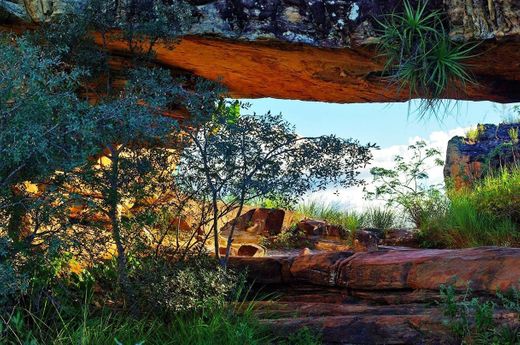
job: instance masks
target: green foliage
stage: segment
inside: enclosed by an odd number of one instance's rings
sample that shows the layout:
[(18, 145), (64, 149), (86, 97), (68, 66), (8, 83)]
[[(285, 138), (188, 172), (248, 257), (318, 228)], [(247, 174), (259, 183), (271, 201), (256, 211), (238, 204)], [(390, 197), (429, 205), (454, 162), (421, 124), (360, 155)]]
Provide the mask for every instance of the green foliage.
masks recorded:
[(520, 198), (520, 167), (514, 167), (510, 169), (503, 169), (500, 171), (489, 174), (470, 191), (466, 191), (480, 211), (501, 218), (510, 219), (520, 225)]
[(45, 57), (41, 48), (32, 45), (26, 37), (19, 37), (14, 42), (14, 37), (3, 34), (0, 37), (0, 59), (3, 63), (0, 67), (0, 151), (2, 158), (0, 165), (0, 184), (2, 188), (26, 180), (31, 180), (43, 177), (56, 170), (66, 170), (74, 167), (77, 163), (86, 159), (87, 155), (93, 153), (92, 136), (96, 123), (89, 114), (87, 104), (79, 99), (74, 92), (78, 85), (78, 80), (82, 75), (82, 71), (77, 69), (66, 70), (59, 59)]
[(408, 88), (410, 92), (410, 98), (422, 98), (420, 109), (421, 115), (431, 110), (435, 113), (442, 104), (444, 98), (449, 98), (449, 95), (459, 87), (463, 89), (466, 84), (474, 82), (464, 62), (470, 57), (475, 46), (468, 44), (455, 44), (450, 40), (449, 33), (443, 22), (443, 13), (439, 11), (429, 11), (427, 0), (420, 0), (415, 7), (408, 1), (404, 1), (404, 9), (402, 13), (391, 13), (383, 17), (379, 23), (381, 27), (378, 50), (386, 60), (384, 72), (402, 88)]
[(139, 303), (143, 305), (143, 309), (156, 313), (170, 314), (180, 312), (195, 312), (207, 309), (218, 308), (223, 308), (226, 300), (231, 298), (240, 279), (232, 270), (226, 270), (215, 260), (204, 255), (188, 257), (184, 260), (173, 262), (167, 259), (157, 258), (147, 258), (141, 261), (132, 277), (132, 281), (138, 291)]
[[(507, 295), (499, 293), (497, 295), (501, 303), (498, 304), (494, 301), (490, 299), (471, 297), (471, 291), (469, 288), (461, 298), (458, 297), (454, 288), (450, 286), (441, 286), (441, 305), (446, 318), (445, 322), (462, 344), (483, 344), (510, 345), (517, 344), (520, 340), (520, 329), (498, 324), (495, 320), (493, 315), (497, 307), (502, 307), (508, 310), (516, 311), (519, 309), (518, 300), (512, 299)], [(517, 297), (518, 291), (512, 290), (512, 295)]]
[(13, 307), (14, 301), (22, 295), (24, 295), (28, 287), (28, 277), (19, 271), (13, 256), (13, 248), (12, 241), (9, 239), (4, 237), (0, 237), (0, 314)]
[[(65, 312), (60, 304), (48, 303), (44, 309), (30, 305), (26, 308), (20, 306), (10, 313), (0, 315), (0, 343), (8, 345), (29, 344), (47, 344), (54, 345), (77, 344), (132, 344), (176, 344), (199, 345), (230, 344), (243, 345), (278, 344), (286, 339), (275, 336), (265, 327), (261, 325), (253, 313), (254, 301), (250, 302), (242, 299), (240, 286), (237, 279), (227, 280), (231, 272), (224, 272), (216, 261), (207, 257), (197, 257), (183, 262), (169, 263), (165, 261), (160, 263), (139, 259), (133, 260), (131, 264), (134, 281), (148, 291), (148, 297), (140, 302), (146, 311), (138, 318), (132, 317), (116, 308), (92, 308), (93, 302), (103, 298), (110, 299), (103, 290), (99, 296), (91, 295), (93, 291), (80, 286), (78, 291), (83, 291), (83, 297), (76, 300), (72, 310)], [(116, 275), (116, 264), (108, 262), (90, 273), (98, 286), (105, 284)], [(313, 345), (319, 343), (315, 334), (305, 329), (290, 336), (287, 341), (291, 344)], [(162, 284), (167, 273), (171, 284), (176, 284), (175, 290), (169, 290), (167, 294), (163, 293), (165, 287), (174, 287)], [(227, 287), (225, 292), (219, 287), (220, 283), (232, 287), (232, 294)], [(222, 298), (227, 298), (231, 303), (221, 303)], [(179, 303), (181, 310), (172, 307), (175, 303)], [(217, 275), (227, 279), (223, 282), (221, 278), (213, 279)], [(163, 303), (173, 303), (165, 309)], [(217, 304), (213, 296), (219, 295)], [(78, 287), (67, 285), (70, 290)], [(163, 304), (158, 310), (157, 302)], [(144, 307), (149, 301), (152, 305)], [(191, 305), (196, 308), (184, 308)], [(151, 278), (154, 274), (160, 277)], [(144, 286), (149, 283), (155, 286)], [(202, 287), (196, 286), (197, 281)], [(172, 295), (178, 296), (171, 300)], [(158, 292), (156, 296), (151, 295)]]
[(510, 128), (508, 132), (508, 134), (510, 138), (512, 143), (516, 145), (519, 141), (519, 128), (517, 127), (515, 128)]
[(470, 142), (475, 143), (478, 141), (484, 130), (485, 129), (483, 125), (479, 124), (478, 124), (476, 128), (473, 128), (469, 129), (466, 133), (466, 140), (467, 138)]
[(449, 201), (444, 213), (437, 217), (432, 218), (423, 224), (422, 231), (426, 246), (458, 247), (470, 247), (487, 245), (514, 246), (520, 242), (519, 223), (519, 188), (520, 178), (519, 169), (515, 167), (512, 171), (504, 170), (499, 173), (491, 174), (471, 188), (449, 192)]
[(379, 167), (375, 167), (370, 170), (373, 177), (373, 189), (365, 188), (366, 197), (369, 199), (381, 199), (386, 201), (388, 206), (398, 206), (405, 212), (409, 220), (418, 227), (429, 217), (434, 217), (443, 211), (445, 204), (445, 199), (442, 194), (435, 185), (429, 185), (426, 183), (429, 176), (427, 171), (434, 166), (443, 166), (443, 161), (439, 158), (441, 154), (437, 149), (427, 147), (427, 144), (423, 141), (419, 141), (408, 147), (409, 159), (399, 155), (394, 157), (394, 166), (390, 169)]
[(269, 208), (273, 209), (294, 210), (295, 208), (295, 203), (290, 201), (289, 202), (285, 200), (281, 197), (275, 196), (270, 197), (257, 198), (249, 200), (246, 204), (254, 207)]
[(370, 208), (366, 213), (366, 217), (368, 221), (369, 226), (372, 228), (378, 229), (384, 232), (384, 231), (395, 227), (398, 221), (396, 213), (392, 210), (388, 208)]
[[(370, 149), (375, 146), (371, 144), (362, 145), (356, 140), (339, 138), (334, 136), (302, 137), (297, 134), (294, 128), (279, 115), (268, 113), (264, 115), (242, 115), (234, 121), (229, 121), (228, 111), (221, 114), (213, 112), (209, 118), (203, 113), (202, 118), (208, 121), (200, 121), (186, 132), (191, 144), (184, 148), (177, 169), (178, 185), (184, 193), (198, 195), (198, 200), (208, 200), (211, 205), (210, 210), (215, 249), (218, 254), (218, 219), (235, 208), (239, 217), (244, 204), (252, 200), (277, 198), (281, 203), (291, 204), (309, 191), (322, 190), (331, 185), (339, 185), (346, 187), (360, 184), (357, 169), (365, 166), (372, 157)], [(233, 234), (233, 228), (228, 237), (227, 254), (229, 251)], [(226, 203), (226, 210), (219, 209), (219, 202)], [(201, 118), (195, 111), (195, 116)]]
[(30, 344), (68, 345), (73, 344), (98, 345), (116, 345), (120, 344), (131, 345), (143, 344), (170, 345), (184, 344), (189, 345), (254, 345), (275, 344), (275, 337), (269, 334), (268, 330), (260, 326), (249, 310), (238, 316), (231, 308), (224, 308), (219, 310), (215, 309), (198, 314), (180, 314), (167, 322), (153, 317), (137, 319), (118, 313), (105, 310), (97, 313), (87, 310), (78, 310), (78, 315), (74, 318), (59, 317), (60, 321), (57, 325), (48, 324), (36, 314), (23, 310), (18, 310), (9, 320), (8, 324), (0, 322), (0, 342), (7, 345)]

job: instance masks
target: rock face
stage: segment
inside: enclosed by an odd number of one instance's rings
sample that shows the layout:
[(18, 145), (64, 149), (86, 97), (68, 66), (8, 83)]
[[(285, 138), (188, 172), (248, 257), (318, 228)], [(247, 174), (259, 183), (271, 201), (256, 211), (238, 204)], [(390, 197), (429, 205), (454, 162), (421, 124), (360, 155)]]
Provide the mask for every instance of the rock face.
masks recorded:
[(497, 126), (488, 124), (478, 126), (478, 139), (474, 142), (459, 136), (453, 137), (448, 143), (444, 171), (445, 178), (453, 180), (457, 188), (471, 184), (485, 175), (487, 171), (493, 170), (503, 166), (510, 165), (520, 160), (520, 142), (511, 138), (510, 130), (520, 130), (520, 123), (515, 124), (501, 124)]
[(418, 229), (403, 229), (398, 228), (394, 229), (389, 229), (384, 232), (384, 238), (380, 242), (380, 244), (386, 246), (418, 248), (420, 247), (420, 241), (418, 237), (419, 231)]
[[(220, 77), (234, 97), (269, 97), (336, 102), (384, 102), (405, 100), (408, 92), (389, 86), (388, 82), (380, 78), (383, 62), (376, 58), (372, 43), (377, 40), (374, 18), (400, 8), (403, 1), (371, 0), (314, 0), (310, 1), (290, 0), (228, 0), (204, 1), (192, 0), (195, 7), (194, 15), (197, 19), (185, 38), (172, 50), (162, 44), (157, 45), (157, 60), (163, 66), (179, 69), (211, 79)], [(485, 2), (453, 0), (430, 0), (431, 7), (448, 13), (453, 40), (486, 40), (479, 48), (481, 54), (468, 62), (479, 84), (469, 86), (464, 93), (449, 95), (454, 98), (507, 102), (520, 100), (520, 6), (517, 0), (494, 0)], [(13, 0), (0, 2), (0, 20), (7, 29), (20, 25), (20, 20), (40, 22), (60, 14), (70, 6), (80, 6), (84, 0)], [(112, 41), (108, 48), (119, 51), (125, 48), (122, 42)]]
[(258, 236), (265, 236), (278, 235), (282, 230), (284, 223), (285, 211), (280, 209), (256, 208), (248, 211), (237, 218), (224, 225), (224, 226), (221, 230), (221, 234), (227, 236), (234, 225), (234, 235), (239, 236), (243, 232)]
[[(439, 300), (439, 289), (442, 284), (451, 284), (461, 293), (465, 293), (468, 282), (473, 291), (481, 295), (492, 294), (497, 291), (519, 286), (520, 272), (520, 249), (488, 247), (462, 250), (426, 250), (384, 251), (368, 253), (339, 252), (301, 255), (292, 257), (262, 258), (232, 258), (230, 264), (236, 269), (242, 270), (246, 267), (251, 277), (267, 291), (273, 291), (279, 296), (276, 301), (255, 303), (255, 312), (272, 331), (285, 335), (305, 327), (321, 332), (323, 344), (461, 344), (452, 335), (444, 322), (444, 316), (440, 307), (434, 302)], [(519, 322), (518, 314), (496, 309), (494, 317), (496, 322), (517, 327)]]
[(388, 291), (395, 292), (399, 291), (408, 293), (415, 290), (437, 291), (441, 285), (448, 284), (462, 291), (469, 285), (474, 292), (491, 293), (500, 290), (504, 291), (512, 287), (520, 287), (520, 249), (514, 248), (483, 247), (483, 248), (452, 250), (408, 250), (404, 251), (394, 250), (355, 253), (350, 251), (313, 254), (290, 257), (244, 258), (231, 258), (230, 265), (241, 269), (247, 267), (255, 281), (262, 284), (281, 283), (290, 284), (294, 283), (343, 288), (353, 290), (377, 292)]

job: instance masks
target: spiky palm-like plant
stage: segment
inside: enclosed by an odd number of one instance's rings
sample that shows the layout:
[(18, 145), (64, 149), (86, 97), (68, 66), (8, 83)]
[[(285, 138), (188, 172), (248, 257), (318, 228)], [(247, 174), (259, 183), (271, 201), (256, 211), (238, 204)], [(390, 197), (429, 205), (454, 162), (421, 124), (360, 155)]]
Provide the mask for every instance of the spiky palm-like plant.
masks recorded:
[(445, 99), (464, 88), (466, 84), (475, 82), (469, 71), (465, 61), (471, 57), (476, 45), (467, 43), (463, 44), (456, 44), (450, 40), (447, 29), (443, 23), (443, 14), (436, 10), (432, 11), (428, 10), (428, 1), (420, 1), (414, 8), (409, 1), (404, 1), (404, 9), (402, 13), (391, 13), (386, 15), (378, 22), (381, 28), (378, 48), (380, 55), (386, 59), (384, 74), (401, 89), (409, 89), (409, 99), (421, 98), (419, 109), (420, 115), (425, 115), (429, 110), (436, 114), (446, 103)]

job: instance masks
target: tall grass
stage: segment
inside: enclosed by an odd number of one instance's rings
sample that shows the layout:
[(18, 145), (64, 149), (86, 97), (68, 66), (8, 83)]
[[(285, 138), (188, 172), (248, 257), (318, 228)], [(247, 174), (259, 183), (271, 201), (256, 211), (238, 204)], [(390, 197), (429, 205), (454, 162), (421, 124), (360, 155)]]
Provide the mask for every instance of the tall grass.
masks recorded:
[(422, 233), (424, 240), (424, 245), (430, 247), (446, 247), (457, 248), (489, 245), (506, 246), (520, 246), (520, 169), (516, 167), (511, 170), (506, 169), (489, 175), (471, 188), (448, 192), (450, 201), (444, 215), (436, 218), (428, 219), (422, 227)]
[(57, 323), (51, 323), (37, 314), (25, 309), (19, 309), (9, 317), (0, 317), (0, 344), (5, 345), (157, 345), (268, 345), (281, 344), (320, 345), (319, 336), (304, 328), (287, 338), (273, 334), (267, 327), (263, 326), (253, 312), (253, 303), (238, 303), (226, 308), (210, 309), (195, 313), (174, 315), (168, 320), (153, 315), (148, 317), (136, 319), (121, 312), (106, 309), (92, 312), (86, 305), (76, 318), (66, 318), (57, 311)]
[(206, 311), (202, 313), (178, 315), (167, 321), (152, 317), (140, 319), (135, 319), (122, 313), (104, 311), (97, 315), (86, 312), (81, 317), (67, 320), (61, 318), (61, 325), (50, 325), (44, 320), (26, 310), (17, 312), (23, 319), (23, 324), (5, 326), (5, 336), (0, 338), (0, 343), (17, 345), (36, 344), (63, 345), (78, 344), (78, 345), (161, 344), (168, 345), (172, 344), (199, 345), (236, 345), (249, 344), (253, 345), (270, 344), (275, 337), (262, 327), (249, 309), (239, 315), (228, 309)]
[(338, 204), (324, 202), (322, 201), (313, 200), (304, 203), (298, 204), (295, 211), (301, 214), (308, 218), (325, 221), (333, 225), (341, 227), (348, 230), (355, 230), (368, 225), (366, 214), (345, 209)]
[(308, 218), (319, 220), (323, 220), (333, 225), (341, 227), (348, 230), (354, 230), (366, 227), (369, 227), (382, 230), (383, 231), (399, 225), (399, 216), (394, 210), (387, 208), (371, 208), (362, 212), (358, 212), (346, 209), (337, 204), (314, 200), (297, 205), (296, 211)]

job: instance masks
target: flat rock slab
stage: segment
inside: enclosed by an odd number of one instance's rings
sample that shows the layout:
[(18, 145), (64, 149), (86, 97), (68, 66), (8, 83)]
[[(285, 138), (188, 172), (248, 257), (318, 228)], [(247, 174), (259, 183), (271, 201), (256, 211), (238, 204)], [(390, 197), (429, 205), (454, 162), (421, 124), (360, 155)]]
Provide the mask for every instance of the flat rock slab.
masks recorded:
[[(255, 314), (261, 319), (261, 323), (268, 326), (271, 330), (283, 336), (306, 327), (320, 334), (323, 344), (414, 344), (457, 344), (461, 341), (456, 340), (444, 322), (445, 318), (440, 307), (434, 305), (416, 304), (392, 305), (384, 306), (368, 304), (363, 302), (353, 302), (342, 304), (306, 302), (257, 302), (254, 308)], [(494, 316), (496, 322), (518, 325), (518, 314), (497, 310)]]
[(393, 250), (374, 252), (355, 253), (347, 251), (343, 252), (331, 252), (297, 256), (261, 258), (231, 258), (230, 265), (239, 270), (247, 269), (251, 278), (261, 284), (297, 284), (301, 283), (320, 286), (337, 287), (359, 292), (404, 291), (424, 290), (437, 291), (441, 285), (451, 285), (460, 290), (465, 290), (469, 285), (474, 292), (491, 293), (519, 286), (520, 276), (520, 248), (483, 247), (479, 248), (454, 250)]

